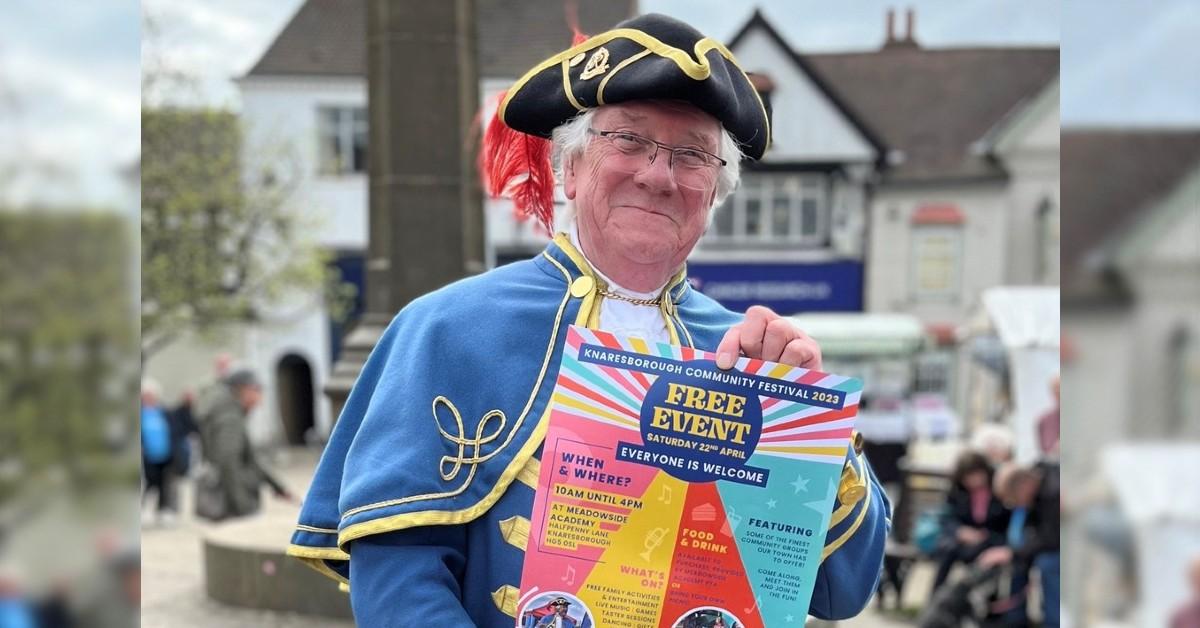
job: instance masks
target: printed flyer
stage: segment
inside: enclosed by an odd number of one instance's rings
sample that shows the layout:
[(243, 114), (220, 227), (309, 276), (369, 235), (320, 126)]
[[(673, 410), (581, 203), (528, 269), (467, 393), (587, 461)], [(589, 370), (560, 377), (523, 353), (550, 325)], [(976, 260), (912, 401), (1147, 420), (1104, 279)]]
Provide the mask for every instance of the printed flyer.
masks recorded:
[(571, 326), (552, 401), (523, 572), (516, 627), (562, 626), (572, 628), (689, 628), (803, 625), (861, 393), (861, 383), (854, 379), (742, 357), (728, 372), (716, 368), (713, 354)]

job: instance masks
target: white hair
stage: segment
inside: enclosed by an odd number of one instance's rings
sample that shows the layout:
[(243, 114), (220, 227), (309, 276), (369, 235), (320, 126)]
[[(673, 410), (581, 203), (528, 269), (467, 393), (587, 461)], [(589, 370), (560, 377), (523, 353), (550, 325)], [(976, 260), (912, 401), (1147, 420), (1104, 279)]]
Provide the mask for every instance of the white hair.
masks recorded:
[(1011, 455), (1014, 443), (1014, 436), (1012, 430), (1004, 425), (988, 423), (977, 426), (971, 440), (971, 449), (990, 456), (1006, 454)]
[[(599, 108), (590, 108), (584, 110), (566, 122), (554, 129), (552, 136), (552, 161), (556, 179), (561, 183), (564, 179), (564, 169), (567, 158), (576, 158), (583, 153), (593, 136), (588, 131), (591, 127), (592, 119)], [(712, 224), (717, 209), (736, 188), (740, 179), (740, 164), (743, 154), (737, 142), (729, 132), (722, 125), (717, 154), (727, 164), (719, 169), (713, 203), (708, 212), (708, 225)], [(565, 210), (560, 218), (561, 224), (570, 224), (575, 218), (575, 206), (573, 201), (568, 200)]]
[(161, 399), (162, 395), (162, 385), (156, 380), (150, 377), (146, 377), (141, 380), (140, 392), (142, 396), (150, 396), (156, 399)]

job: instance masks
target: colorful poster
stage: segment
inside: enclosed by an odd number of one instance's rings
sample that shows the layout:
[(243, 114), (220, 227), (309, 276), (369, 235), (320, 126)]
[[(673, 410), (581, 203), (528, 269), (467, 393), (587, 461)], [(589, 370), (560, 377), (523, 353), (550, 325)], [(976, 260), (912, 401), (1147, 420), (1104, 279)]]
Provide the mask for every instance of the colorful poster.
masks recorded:
[(714, 354), (571, 327), (553, 397), (521, 586), (516, 625), (521, 628), (548, 626), (645, 628), (772, 627), (804, 623), (861, 391), (859, 380), (742, 357), (729, 372), (716, 368)]

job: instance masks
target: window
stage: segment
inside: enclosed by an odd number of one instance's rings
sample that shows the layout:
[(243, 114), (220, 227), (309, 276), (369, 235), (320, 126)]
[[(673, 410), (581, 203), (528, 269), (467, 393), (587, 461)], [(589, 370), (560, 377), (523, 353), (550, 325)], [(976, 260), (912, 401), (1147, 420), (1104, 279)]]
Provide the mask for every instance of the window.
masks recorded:
[(1188, 427), (1190, 421), (1200, 420), (1200, 346), (1187, 328), (1180, 325), (1171, 335), (1168, 343), (1169, 369), (1167, 375), (1170, 388), (1168, 392), (1170, 408), (1166, 433), (1168, 437), (1181, 436)]
[(318, 143), (319, 173), (329, 175), (341, 175), (353, 173), (365, 173), (367, 169), (367, 120), (365, 107), (319, 107), (318, 112)]
[(717, 209), (714, 226), (706, 236), (706, 242), (724, 244), (784, 244), (805, 247), (824, 247), (829, 240), (830, 206), (829, 180), (825, 175), (807, 174), (745, 174), (738, 190)]
[(1037, 263), (1035, 271), (1035, 280), (1044, 283), (1056, 284), (1059, 279), (1059, 248), (1060, 230), (1059, 216), (1054, 203), (1048, 198), (1044, 198), (1038, 206), (1036, 214), (1035, 237), (1037, 248), (1035, 252)]
[(918, 300), (935, 299), (957, 299), (959, 291), (959, 280), (961, 249), (961, 227), (954, 225), (920, 225), (913, 228), (913, 293)]

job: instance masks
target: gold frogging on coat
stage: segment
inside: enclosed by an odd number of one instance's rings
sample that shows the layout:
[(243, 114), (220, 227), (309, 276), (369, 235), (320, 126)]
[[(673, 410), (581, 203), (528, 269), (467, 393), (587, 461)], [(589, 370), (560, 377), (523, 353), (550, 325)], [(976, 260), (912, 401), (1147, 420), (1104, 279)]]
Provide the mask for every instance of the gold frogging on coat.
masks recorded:
[[(432, 409), (435, 422), (442, 437), (457, 446), (457, 455), (443, 455), (439, 462), (439, 474), (444, 481), (453, 481), (464, 466), (472, 467), (490, 459), (500, 452), (502, 447), (488, 454), (482, 454), (483, 446), (496, 440), (503, 433), (507, 420), (505, 415), (500, 409), (494, 409), (483, 415), (476, 428), (474, 437), (470, 438), (466, 436), (464, 423), (460, 412), (452, 402), (444, 396), (439, 395), (433, 400)], [(439, 404), (445, 406), (453, 416), (456, 432), (452, 433), (444, 429), (438, 417)], [(499, 425), (490, 433), (486, 433), (489, 425), (493, 419), (499, 419)], [(471, 448), (471, 455), (467, 455), (467, 447)], [(449, 463), (450, 470), (446, 471)]]

